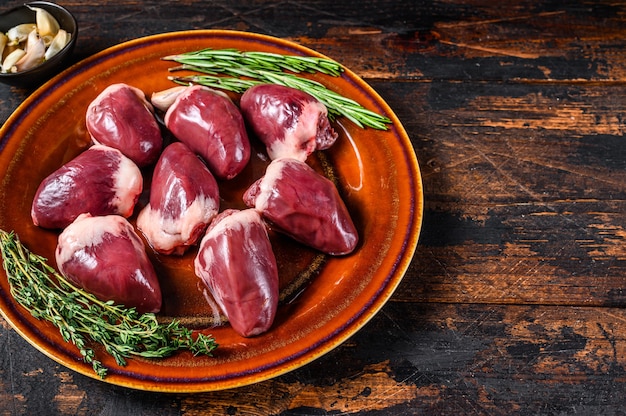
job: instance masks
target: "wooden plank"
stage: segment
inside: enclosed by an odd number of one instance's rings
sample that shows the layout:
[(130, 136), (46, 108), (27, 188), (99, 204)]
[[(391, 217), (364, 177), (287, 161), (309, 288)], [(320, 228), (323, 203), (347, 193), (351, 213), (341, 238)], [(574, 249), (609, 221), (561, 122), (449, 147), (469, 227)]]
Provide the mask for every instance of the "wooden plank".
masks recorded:
[(416, 257), (398, 293), (403, 298), (420, 301), (600, 305), (624, 306), (625, 247), (626, 155), (623, 139), (624, 123), (621, 115), (626, 98), (624, 87), (596, 85), (492, 84), (446, 82), (419, 83), (371, 83), (396, 112), (411, 138), (420, 162), (425, 192), (424, 226)]
[[(328, 12), (343, 16), (360, 15), (352, 24), (326, 28), (326, 35), (320, 38), (310, 35), (293, 38), (343, 62), (365, 78), (380, 79), (434, 80), (456, 80), (475, 81), (486, 80), (597, 81), (602, 82), (623, 81), (626, 74), (626, 64), (623, 51), (623, 40), (626, 33), (623, 4), (601, 1), (592, 3), (572, 2), (561, 4), (510, 1), (494, 3), (489, 1), (410, 3), (379, 1), (370, 6), (372, 11), (364, 15), (353, 8), (337, 6)], [(390, 16), (404, 16), (404, 22), (394, 21)], [(400, 4), (405, 10), (392, 10)], [(388, 6), (392, 11), (384, 13)]]
[[(123, 41), (167, 31), (198, 29), (232, 29), (256, 32), (289, 39), (315, 49), (338, 60), (366, 79), (397, 79), (411, 81), (450, 80), (473, 82), (487, 81), (594, 82), (611, 83), (624, 81), (626, 70), (622, 41), (626, 37), (625, 6), (605, 1), (592, 4), (576, 3), (554, 6), (511, 1), (502, 6), (480, 1), (460, 4), (443, 2), (429, 4), (383, 0), (368, 2), (366, 6), (356, 2), (246, 2), (234, 5), (229, 1), (216, 1), (208, 13), (202, 3), (193, 1), (173, 12), (171, 5), (156, 1), (140, 2), (127, 0), (112, 2), (82, 2), (67, 5), (81, 24), (79, 45), (73, 58), (75, 62)], [(28, 91), (12, 89), (19, 99), (14, 102), (0, 98), (0, 122), (4, 122)], [(11, 1), (5, 7), (17, 6), (22, 3)]]
[(476, 81), (487, 80), (596, 81), (600, 82), (623, 81), (626, 74), (626, 65), (622, 45), (626, 36), (625, 5), (607, 1), (593, 3), (573, 2), (558, 5), (529, 3), (516, 0), (496, 4), (487, 1), (455, 2), (410, 2), (381, 0), (364, 3), (360, 2), (295, 1), (291, 2), (242, 2), (238, 4), (225, 0), (213, 2), (210, 8), (196, 0), (174, 10), (170, 4), (157, 1), (139, 2), (127, 0), (98, 2), (90, 1), (67, 4), (81, 24), (80, 43), (75, 59), (82, 59), (119, 42), (166, 31), (198, 29), (233, 29), (255, 32), (289, 39), (313, 48), (338, 60), (365, 78), (378, 79), (432, 80), (437, 79)]
[[(115, 410), (127, 414), (174, 415), (223, 414), (278, 415), (342, 413), (368, 411), (374, 414), (502, 414), (513, 413), (522, 415), (590, 413), (601, 409), (603, 414), (612, 414), (620, 410), (626, 397), (626, 311), (618, 308), (424, 304), (392, 301), (364, 328), (346, 343), (322, 358), (289, 374), (254, 385), (232, 390), (189, 395), (167, 395), (123, 389), (78, 375), (53, 363), (12, 332), (0, 326), (0, 349), (9, 353), (1, 355), (0, 414), (106, 414)], [(30, 387), (45, 384), (45, 389)]]

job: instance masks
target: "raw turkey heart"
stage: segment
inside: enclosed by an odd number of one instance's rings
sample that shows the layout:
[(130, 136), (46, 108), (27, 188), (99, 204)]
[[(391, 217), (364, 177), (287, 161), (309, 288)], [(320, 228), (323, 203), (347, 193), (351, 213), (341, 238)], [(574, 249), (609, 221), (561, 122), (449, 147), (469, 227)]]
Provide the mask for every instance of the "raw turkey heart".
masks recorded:
[(44, 179), (37, 189), (31, 208), (31, 215), (34, 225), (51, 229), (66, 227), (81, 214), (103, 215), (116, 214), (128, 217), (132, 214), (143, 187), (143, 179), (139, 168), (117, 149), (101, 145), (93, 145)]
[(265, 332), (270, 328), (274, 320), (278, 303), (278, 275), (276, 261), (265, 225), (258, 213), (254, 209), (238, 210), (229, 209), (221, 213), (213, 220), (201, 242), (199, 250), (194, 262), (196, 275), (203, 280), (219, 307), (227, 317), (233, 329), (242, 336), (249, 337)]
[(175, 142), (166, 147), (155, 167), (151, 184), (149, 204), (140, 211), (137, 221), (137, 227), (146, 237), (151, 246), (160, 253), (181, 255), (201, 237), (213, 217), (219, 212), (219, 189), (216, 180), (204, 164), (187, 146), (180, 142)]
[(203, 158), (214, 175), (221, 179), (232, 179), (244, 169), (250, 158), (251, 149), (243, 118), (237, 106), (224, 94), (202, 86), (196, 85), (177, 92), (175, 101), (167, 110), (164, 120), (167, 127), (177, 139), (184, 143), (195, 153)]
[(318, 173), (305, 163), (295, 159), (283, 158), (272, 161), (268, 166), (265, 175), (250, 186), (243, 196), (245, 204), (251, 207), (255, 207), (270, 224), (279, 231), (306, 245), (331, 255), (341, 255), (351, 253), (355, 248), (359, 239), (358, 234), (348, 211), (333, 182)]
[(105, 302), (111, 299), (116, 303), (129, 307), (135, 307), (139, 313), (160, 311), (162, 302), (161, 289), (153, 266), (147, 256), (143, 242), (128, 221), (121, 216), (115, 215), (93, 217), (88, 214), (81, 215), (59, 235), (55, 256), (59, 271), (68, 279)]
[(107, 145), (116, 148), (132, 160), (140, 167), (145, 167), (155, 162), (161, 153), (163, 142), (160, 129), (154, 115), (154, 109), (140, 89), (122, 83), (111, 85), (101, 92), (89, 105), (86, 114), (86, 126), (94, 143)]
[(327, 108), (319, 101), (309, 94), (298, 89), (272, 84), (261, 84), (250, 88), (241, 96), (240, 107), (244, 118), (255, 134), (266, 146), (267, 152), (271, 159), (286, 157), (294, 158), (303, 161), (314, 151), (327, 149), (335, 142), (338, 136), (331, 126), (327, 116)]

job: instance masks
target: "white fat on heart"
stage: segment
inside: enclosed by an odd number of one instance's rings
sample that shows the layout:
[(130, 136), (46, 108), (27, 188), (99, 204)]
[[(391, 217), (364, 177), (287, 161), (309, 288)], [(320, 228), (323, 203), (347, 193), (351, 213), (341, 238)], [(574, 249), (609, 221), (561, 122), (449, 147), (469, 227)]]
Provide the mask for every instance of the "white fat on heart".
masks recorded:
[(307, 156), (315, 150), (317, 145), (316, 139), (320, 117), (325, 117), (327, 114), (327, 108), (320, 102), (316, 100), (307, 102), (303, 105), (301, 114), (299, 116), (297, 123), (286, 130), (282, 140), (274, 140), (267, 149), (269, 155), (271, 159), (276, 159), (282, 157), (290, 157), (302, 161), (306, 160)]
[(283, 174), (283, 165), (290, 163), (302, 163), (295, 160), (291, 160), (286, 158), (281, 158), (273, 161), (267, 166), (265, 174), (260, 182), (259, 191), (255, 201), (255, 207), (259, 212), (263, 212), (267, 209), (270, 199), (276, 188), (276, 184), (282, 180)]
[[(101, 103), (103, 101), (111, 96), (114, 96), (118, 91), (126, 89), (133, 93), (143, 105), (146, 109), (146, 110), (152, 114), (154, 113), (154, 108), (152, 104), (148, 101), (145, 95), (142, 90), (136, 87), (132, 86), (122, 83), (118, 83), (110, 85), (104, 90), (92, 101), (88, 107), (88, 113), (92, 113), (92, 109), (93, 108), (97, 108)], [(93, 111), (95, 115), (99, 114), (101, 112), (97, 111)]]
[(188, 244), (194, 231), (198, 224), (208, 224), (213, 217), (217, 214), (219, 208), (217, 203), (213, 198), (202, 196), (195, 199), (192, 203), (180, 216), (176, 218), (165, 215), (160, 211), (153, 209), (149, 203), (140, 213), (137, 220), (137, 226), (144, 234), (154, 248), (158, 250), (169, 251), (179, 246)]
[(113, 202), (114, 206), (118, 207), (118, 212), (125, 217), (129, 217), (133, 212), (137, 197), (142, 192), (143, 184), (143, 178), (141, 172), (135, 163), (120, 152), (121, 159), (114, 177), (114, 193)]
[[(235, 212), (232, 214), (222, 218), (207, 231), (201, 242), (198, 255), (202, 256), (205, 264), (208, 269), (216, 260), (212, 250), (206, 250), (204, 247), (206, 242), (230, 231), (237, 232), (246, 227), (254, 223), (262, 223), (260, 215), (255, 209), (247, 209)], [(199, 265), (198, 261), (196, 261), (196, 273), (204, 273)], [(244, 244), (249, 243), (253, 243), (251, 242), (244, 242)]]
[[(111, 234), (117, 236), (122, 235), (125, 229), (129, 227), (127, 220), (122, 217), (117, 215), (101, 216), (92, 216), (89, 214), (81, 214), (58, 236), (58, 247), (63, 247), (63, 251), (57, 248), (56, 257), (57, 264), (60, 268), (73, 257), (79, 256), (84, 247), (95, 247), (102, 243), (104, 234)], [(131, 238), (134, 245), (138, 244), (135, 240)], [(88, 261), (83, 263), (88, 264)]]

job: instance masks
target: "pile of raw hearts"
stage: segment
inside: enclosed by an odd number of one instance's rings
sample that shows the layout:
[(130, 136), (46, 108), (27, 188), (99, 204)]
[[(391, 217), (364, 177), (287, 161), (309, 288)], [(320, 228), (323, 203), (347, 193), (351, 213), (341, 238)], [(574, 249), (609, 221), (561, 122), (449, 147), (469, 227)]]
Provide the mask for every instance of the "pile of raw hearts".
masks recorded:
[[(268, 234), (268, 226), (310, 247), (331, 255), (345, 255), (355, 250), (359, 237), (352, 220), (333, 182), (319, 174), (305, 162), (312, 152), (330, 147), (338, 138), (328, 119), (326, 107), (312, 96), (297, 89), (270, 84), (253, 86), (243, 94), (238, 105), (223, 93), (201, 86), (181, 86), (154, 93), (149, 101), (141, 89), (125, 84), (114, 84), (105, 89), (90, 104), (86, 113), (86, 126), (93, 144), (42, 181), (33, 200), (31, 214), (34, 224), (40, 227), (61, 230), (56, 251), (56, 261), (60, 272), (71, 281), (104, 300), (111, 300), (142, 312), (158, 312), (163, 301), (159, 281), (143, 241), (128, 219), (133, 214), (144, 183), (141, 170), (153, 167), (148, 203), (138, 213), (136, 226), (152, 249), (163, 255), (182, 255), (192, 247), (198, 247), (194, 262), (195, 273), (204, 283), (235, 331), (246, 338), (266, 331), (272, 326), (277, 310), (279, 291), (277, 263)], [(263, 176), (250, 185), (242, 197), (247, 209), (221, 209), (218, 181), (228, 181), (237, 176), (249, 163), (251, 151), (249, 132), (263, 143), (271, 160)], [(156, 116), (157, 111), (162, 113), (165, 126), (176, 139), (166, 146)]]

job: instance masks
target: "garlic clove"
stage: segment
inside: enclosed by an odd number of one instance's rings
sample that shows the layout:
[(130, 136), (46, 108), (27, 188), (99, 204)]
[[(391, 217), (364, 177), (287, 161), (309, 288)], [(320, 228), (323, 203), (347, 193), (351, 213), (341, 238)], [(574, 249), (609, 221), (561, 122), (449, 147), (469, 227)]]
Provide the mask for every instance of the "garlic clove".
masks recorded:
[(16, 49), (8, 55), (4, 60), (0, 69), (2, 73), (13, 72), (17, 72), (15, 65), (22, 57), (26, 55), (26, 52), (22, 49)]
[(16, 50), (17, 49), (23, 49), (18, 45), (13, 45), (9, 43), (5, 46), (4, 51), (2, 56), (0, 59), (0, 67), (1, 67), (3, 60), (7, 58), (9, 54)]
[(60, 51), (70, 42), (71, 36), (66, 30), (60, 29), (57, 34), (52, 41), (45, 52), (44, 59), (47, 60), (54, 56)]
[(58, 21), (47, 11), (41, 8), (28, 6), (32, 10), (36, 12), (36, 25), (40, 36), (46, 38), (50, 37), (50, 39), (54, 38), (58, 32), (60, 28)]
[(162, 91), (154, 92), (151, 97), (150, 101), (154, 107), (164, 112), (166, 112), (169, 108), (174, 102), (178, 96), (188, 88), (187, 86), (175, 86)]
[(14, 64), (18, 72), (30, 69), (42, 63), (43, 62), (46, 48), (43, 40), (34, 29), (28, 37), (25, 48), (26, 54), (20, 58), (21, 59)]
[(7, 35), (9, 41), (9, 45), (18, 45), (26, 40), (28, 36), (32, 31), (37, 29), (36, 24), (28, 23), (24, 23), (26, 24), (21, 24), (13, 27), (8, 30)]

